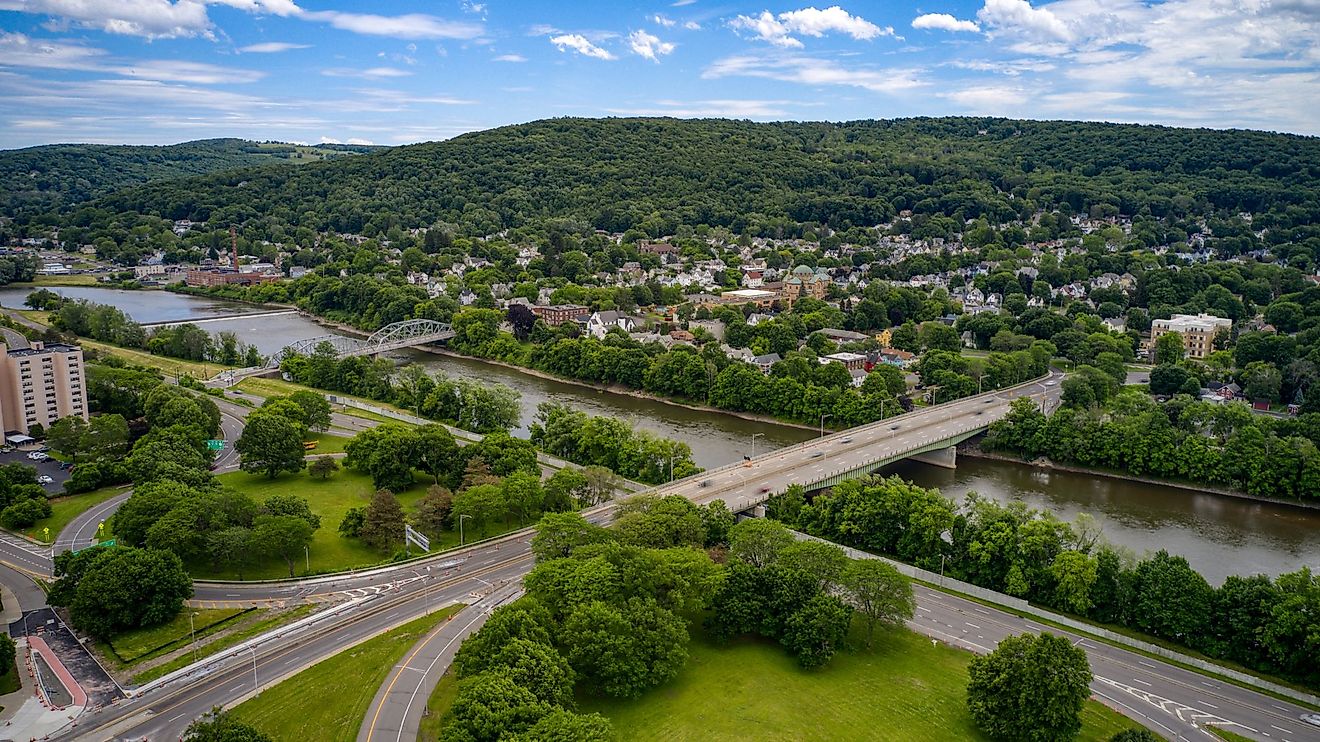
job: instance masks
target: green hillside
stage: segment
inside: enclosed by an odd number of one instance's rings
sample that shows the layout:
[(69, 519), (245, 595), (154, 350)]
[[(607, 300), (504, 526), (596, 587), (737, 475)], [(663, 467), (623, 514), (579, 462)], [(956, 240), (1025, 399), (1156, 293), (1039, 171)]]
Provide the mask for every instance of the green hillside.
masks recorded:
[(307, 146), (278, 143), (259, 143), (236, 139), (210, 139), (165, 146), (132, 146), (77, 144), (58, 144), (0, 152), (0, 207), (7, 215), (72, 205), (123, 188), (153, 181), (174, 179), (237, 168), (274, 163), (303, 163), (334, 158), (369, 150), (369, 147), (343, 146)]
[(1279, 213), (1289, 226), (1320, 220), (1320, 139), (1249, 131), (1219, 131), (1111, 124), (947, 118), (839, 123), (758, 123), (723, 120), (621, 119), (554, 119), (474, 133), (446, 141), (408, 146), (296, 168), (260, 168), (150, 184), (117, 193), (95, 204), (109, 211), (138, 211), (176, 219), (267, 220), (319, 230), (378, 233), (392, 226), (417, 227), (444, 221), (476, 234), (566, 217), (614, 232), (636, 227), (663, 235), (679, 224), (782, 230), (795, 223), (822, 222), (837, 228), (877, 224), (903, 209), (954, 220), (983, 216), (999, 222), (1064, 205), (1099, 215), (1149, 213), (1157, 217), (1245, 211)]

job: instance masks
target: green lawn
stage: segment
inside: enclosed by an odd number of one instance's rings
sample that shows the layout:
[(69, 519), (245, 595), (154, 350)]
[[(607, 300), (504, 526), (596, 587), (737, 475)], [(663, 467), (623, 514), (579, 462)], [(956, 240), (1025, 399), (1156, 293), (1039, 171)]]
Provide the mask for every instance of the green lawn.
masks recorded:
[(1251, 742), (1251, 738), (1212, 725), (1206, 727), (1215, 737), (1231, 742)]
[(216, 363), (196, 362), (156, 355), (142, 351), (122, 348), (81, 337), (78, 343), (84, 347), (89, 347), (110, 355), (117, 356), (138, 365), (159, 369), (166, 374), (173, 376), (189, 376), (199, 379), (207, 379), (230, 367)]
[(315, 441), (318, 445), (313, 449), (309, 450), (306, 455), (312, 457), (320, 455), (336, 453), (343, 453), (345, 445), (352, 439), (348, 437), (335, 435), (327, 433), (313, 433), (308, 436), (307, 441)]
[[(240, 472), (226, 473), (217, 477), (225, 486), (248, 494), (258, 501), (276, 493), (293, 495), (307, 499), (313, 511), (321, 517), (321, 526), (315, 533), (309, 552), (312, 573), (322, 573), (369, 566), (382, 562), (390, 556), (373, 550), (358, 540), (341, 536), (338, 531), (339, 522), (350, 508), (367, 506), (374, 491), (369, 477), (352, 470), (341, 470), (325, 480), (313, 479), (304, 471), (294, 475), (284, 474), (272, 480), (263, 475)], [(268, 579), (288, 577), (288, 568), (282, 560), (270, 560), (245, 569), (242, 579)], [(417, 485), (397, 497), (407, 512), (423, 496), (430, 479), (419, 475)], [(237, 579), (239, 575), (231, 571), (210, 569), (209, 565), (192, 565), (191, 571), (195, 577)], [(305, 560), (299, 559), (296, 564), (297, 574), (306, 573)]]
[(426, 712), (420, 721), (417, 742), (431, 742), (438, 739), (445, 720), (446, 713), (456, 698), (458, 687), (458, 681), (451, 667), (441, 678), (427, 701)]
[[(197, 659), (203, 659), (258, 635), (265, 633), (279, 626), (291, 623), (312, 613), (320, 607), (316, 605), (302, 605), (289, 610), (272, 613), (268, 608), (251, 611), (239, 622), (247, 622), (235, 631), (208, 643), (202, 640), (200, 632), (196, 655)], [(189, 652), (137, 674), (131, 678), (132, 682), (140, 685), (191, 664), (194, 660), (193, 653)], [(231, 622), (225, 628), (239, 624)]]
[[(126, 487), (117, 486), (103, 488), (82, 494), (58, 497), (51, 499), (52, 515), (39, 521), (29, 528), (22, 531), (25, 535), (46, 543), (52, 543), (63, 529), (74, 519), (86, 511), (125, 491)], [(102, 532), (103, 538), (110, 536), (111, 527), (108, 521)]]
[(135, 630), (118, 635), (109, 644), (116, 657), (125, 664), (131, 664), (172, 651), (191, 642), (194, 628), (199, 639), (220, 630), (233, 619), (247, 611), (247, 609), (190, 609), (186, 607), (170, 622), (154, 627)]
[[(412, 413), (387, 403), (337, 392), (332, 392), (276, 378), (250, 377), (242, 380), (235, 386), (239, 391), (258, 396), (267, 397), (288, 395), (298, 391), (310, 391), (320, 394), (330, 393), (342, 399), (352, 399), (366, 404), (407, 414)], [(342, 412), (349, 415), (382, 422), (397, 422), (403, 424), (399, 421), (366, 411), (346, 407)]]
[(418, 639), (462, 608), (452, 606), (404, 625), (333, 656), (269, 689), (233, 709), (233, 715), (277, 740), (307, 740), (352, 742), (356, 737), (372, 700), (391, 669)]
[[(778, 644), (748, 639), (717, 647), (700, 636), (694, 637), (687, 666), (677, 679), (633, 701), (580, 698), (581, 711), (596, 711), (610, 718), (619, 740), (829, 740), (852, 739), (915, 740), (984, 740), (965, 707), (965, 691), (970, 653), (943, 646), (933, 646), (928, 639), (906, 630), (882, 634), (873, 649), (838, 653), (824, 669), (804, 672)], [(1098, 703), (1088, 701), (1080, 741), (1100, 741), (1134, 723)]]
[[(18, 661), (16, 660), (5, 674), (0, 675), (0, 695), (5, 695), (20, 690), (21, 684), (17, 666)], [(1, 706), (0, 710), (4, 710)]]

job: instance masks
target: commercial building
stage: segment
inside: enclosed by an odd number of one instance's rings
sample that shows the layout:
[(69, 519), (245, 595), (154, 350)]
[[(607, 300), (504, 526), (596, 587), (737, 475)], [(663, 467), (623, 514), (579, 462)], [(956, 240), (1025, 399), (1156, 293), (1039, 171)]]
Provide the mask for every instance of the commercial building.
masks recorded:
[(579, 318), (591, 316), (591, 311), (588, 307), (572, 304), (563, 305), (533, 305), (529, 308), (535, 316), (543, 320), (547, 325), (556, 326), (569, 322), (576, 322)]
[(1156, 339), (1169, 332), (1176, 332), (1181, 335), (1187, 357), (1195, 359), (1203, 359), (1214, 350), (1213, 341), (1220, 328), (1227, 330), (1231, 328), (1232, 320), (1202, 313), (1195, 315), (1174, 314), (1170, 319), (1157, 319), (1152, 322), (1150, 345), (1152, 352)]
[(49, 426), (61, 418), (73, 415), (88, 419), (82, 348), (66, 344), (33, 342), (29, 348), (12, 349), (0, 344), (3, 355), (0, 364), (0, 418), (6, 433), (27, 434), (33, 425)]
[(232, 284), (245, 285), (251, 285), (276, 281), (282, 279), (283, 275), (248, 272), (238, 272), (227, 269), (216, 269), (212, 270), (194, 269), (187, 272), (186, 280), (187, 285), (198, 287), (208, 287)]

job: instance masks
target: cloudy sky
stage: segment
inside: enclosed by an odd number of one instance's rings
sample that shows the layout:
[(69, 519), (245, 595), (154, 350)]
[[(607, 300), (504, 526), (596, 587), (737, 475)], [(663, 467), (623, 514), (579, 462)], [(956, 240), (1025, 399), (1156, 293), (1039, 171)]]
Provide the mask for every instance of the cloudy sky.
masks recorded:
[(0, 0), (0, 148), (58, 142), (165, 143), (220, 136), (307, 142), (409, 143), (546, 117), (647, 115), (812, 120), (975, 114), (1252, 128), (1320, 135), (1320, 0), (936, 0), (802, 4), (752, 0), (570, 1), (436, 0)]

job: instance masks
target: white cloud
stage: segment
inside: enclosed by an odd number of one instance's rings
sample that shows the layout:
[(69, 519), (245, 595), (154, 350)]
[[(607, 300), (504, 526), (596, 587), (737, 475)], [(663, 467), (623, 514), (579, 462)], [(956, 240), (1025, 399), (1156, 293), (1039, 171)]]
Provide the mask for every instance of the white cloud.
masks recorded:
[(978, 11), (977, 16), (980, 21), (994, 31), (1045, 39), (1069, 40), (1072, 36), (1068, 28), (1050, 9), (1033, 7), (1028, 0), (985, 0), (984, 6)]
[(974, 21), (959, 19), (949, 14), (941, 13), (930, 13), (916, 17), (911, 24), (914, 29), (935, 30), (942, 30), (952, 32), (968, 32), (977, 33), (981, 30)]
[(413, 72), (397, 68), (383, 66), (364, 69), (340, 68), (333, 68), (322, 70), (322, 75), (333, 77), (350, 77), (372, 79), (394, 78), (410, 76)]
[(671, 3), (671, 7), (682, 7), (694, 4), (697, 0), (675, 0), (675, 2)]
[(681, 118), (752, 118), (763, 119), (789, 116), (784, 105), (792, 105), (787, 100), (759, 100), (713, 99), (688, 101), (666, 100), (655, 101), (654, 105), (634, 108), (620, 107), (604, 109), (608, 113), (627, 116), (667, 116)]
[(150, 60), (124, 61), (112, 59), (101, 49), (58, 41), (33, 39), (21, 33), (7, 33), (0, 31), (0, 67), (71, 70), (143, 80), (182, 82), (201, 84), (237, 84), (252, 83), (265, 78), (265, 73), (260, 71), (179, 60)]
[(266, 76), (264, 72), (259, 71), (225, 67), (203, 63), (175, 60), (148, 60), (115, 68), (115, 72), (126, 77), (148, 80), (202, 84), (227, 84), (256, 82)]
[(683, 23), (683, 28), (687, 30), (700, 30), (701, 26), (698, 22), (689, 20)]
[(1001, 114), (1015, 110), (1029, 99), (1026, 92), (1023, 88), (1004, 86), (977, 86), (949, 92), (941, 93), (940, 97), (950, 100), (956, 104), (974, 113), (990, 113)]
[(213, 25), (207, 13), (209, 4), (223, 5), (255, 14), (266, 14), (327, 23), (335, 28), (361, 34), (416, 39), (476, 39), (485, 32), (479, 23), (448, 20), (422, 13), (389, 16), (328, 10), (310, 11), (301, 8), (292, 0), (0, 0), (0, 9), (53, 16), (110, 33), (150, 38), (203, 37), (214, 38)]
[(1056, 63), (1050, 61), (1033, 59), (1015, 59), (1011, 60), (992, 61), (984, 60), (956, 60), (950, 63), (953, 67), (982, 72), (990, 72), (1010, 76), (1016, 76), (1031, 72), (1046, 72), (1056, 69)]
[(650, 20), (657, 24), (667, 28), (675, 27), (676, 21), (659, 14), (655, 14), (650, 17)]
[(718, 60), (701, 73), (704, 79), (714, 79), (734, 76), (755, 77), (813, 85), (835, 85), (857, 87), (873, 92), (890, 94), (903, 92), (928, 85), (920, 77), (919, 70), (897, 69), (847, 68), (831, 60), (795, 55), (776, 57), (748, 55), (735, 55)]
[(615, 55), (604, 49), (594, 44), (581, 34), (566, 34), (553, 37), (549, 40), (562, 52), (570, 49), (582, 55), (603, 60), (611, 60), (616, 59)]
[(518, 54), (503, 54), (493, 58), (493, 61), (511, 63), (519, 63), (526, 62), (527, 58)]
[(660, 61), (658, 57), (670, 54), (676, 47), (675, 43), (662, 41), (657, 37), (642, 30), (638, 30), (629, 35), (628, 39), (631, 50), (638, 55), (656, 62)]
[(303, 11), (301, 17), (311, 20), (323, 21), (335, 28), (366, 35), (373, 35), (407, 39), (475, 39), (484, 33), (483, 27), (479, 24), (462, 21), (452, 21), (426, 14), (415, 13), (396, 16), (386, 16), (335, 11)]
[(310, 48), (310, 45), (285, 42), (264, 42), (241, 47), (237, 50), (242, 53), (275, 53), (298, 49)]
[(88, 0), (0, 0), (0, 10), (7, 10), (54, 16), (109, 33), (157, 38), (168, 38), (210, 35), (212, 25), (208, 17), (205, 3), (193, 0)]
[(802, 48), (803, 44), (794, 34), (820, 38), (828, 33), (838, 32), (857, 40), (869, 40), (882, 36), (894, 36), (892, 27), (881, 27), (858, 16), (852, 15), (837, 5), (824, 9), (812, 7), (780, 13), (776, 16), (769, 11), (763, 11), (757, 16), (739, 15), (729, 21), (729, 26), (736, 30), (750, 32), (754, 37), (772, 44), (787, 48)]

